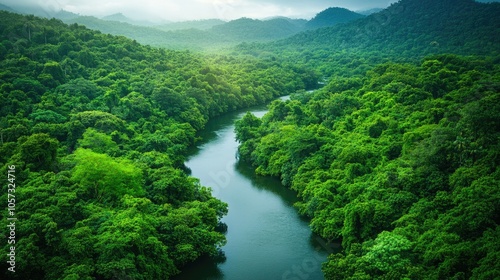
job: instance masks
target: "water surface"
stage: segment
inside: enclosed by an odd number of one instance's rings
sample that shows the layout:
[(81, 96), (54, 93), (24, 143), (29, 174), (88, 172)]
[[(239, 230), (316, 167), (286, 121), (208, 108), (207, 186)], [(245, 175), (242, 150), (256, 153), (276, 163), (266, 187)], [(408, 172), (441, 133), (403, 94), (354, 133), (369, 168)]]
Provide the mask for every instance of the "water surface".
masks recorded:
[[(251, 166), (236, 159), (238, 143), (235, 141), (234, 122), (245, 114), (245, 110), (214, 119), (208, 123), (206, 129), (200, 133), (204, 140), (194, 150), (185, 165), (191, 169), (192, 176), (200, 179), (202, 185), (213, 188), (213, 195), (229, 205), (229, 213), (221, 220), (229, 227), (226, 235), (227, 243), (222, 249), (226, 257), (224, 261), (219, 261), (206, 257), (184, 268), (183, 273), (175, 278), (185, 280), (216, 279), (240, 280), (303, 279), (324, 279), (321, 270), (321, 263), (326, 260), (327, 253), (321, 240), (311, 233), (307, 220), (299, 216), (292, 204), (297, 201), (296, 193), (282, 186), (279, 180), (275, 178), (256, 176)], [(267, 107), (256, 107), (249, 111), (260, 117), (265, 114)]]

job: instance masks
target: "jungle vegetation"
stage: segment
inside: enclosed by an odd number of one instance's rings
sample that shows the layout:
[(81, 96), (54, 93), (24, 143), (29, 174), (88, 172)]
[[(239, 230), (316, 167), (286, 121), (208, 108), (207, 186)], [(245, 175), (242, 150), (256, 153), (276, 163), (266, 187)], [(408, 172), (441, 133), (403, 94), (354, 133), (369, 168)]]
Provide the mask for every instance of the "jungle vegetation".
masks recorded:
[[(152, 47), (122, 36), (115, 36), (57, 20), (0, 11), (0, 172), (5, 175), (10, 166), (16, 165), (16, 217), (21, 221), (16, 229), (16, 273), (3, 276), (16, 279), (167, 279), (178, 273), (183, 266), (205, 255), (218, 255), (225, 240), (219, 220), (227, 213), (227, 204), (213, 197), (210, 190), (188, 175), (183, 162), (188, 148), (197, 142), (197, 134), (211, 118), (238, 109), (265, 103), (284, 95), (293, 94), (290, 102), (273, 101), (268, 114), (260, 119), (248, 113), (236, 126), (240, 157), (254, 165), (258, 174), (280, 177), (284, 185), (297, 191), (300, 201), (296, 205), (300, 213), (310, 218), (312, 230), (329, 241), (342, 243), (342, 252), (331, 255), (323, 267), (326, 279), (494, 279), (500, 277), (499, 217), (500, 63), (500, 4), (483, 4), (470, 0), (402, 0), (382, 11), (354, 21), (304, 32), (272, 43), (244, 43), (222, 54), (204, 54)], [(7, 184), (2, 184), (1, 201), (7, 201)], [(279, 19), (276, 28), (286, 30), (289, 23)], [(237, 23), (261, 24), (245, 18)], [(2, 273), (7, 273), (7, 262), (1, 262)], [(8, 253), (10, 244), (2, 243), (2, 250)], [(8, 211), (1, 211), (0, 219), (6, 220)], [(205, 31), (191, 31), (197, 38)]]
[[(209, 189), (200, 185), (197, 179), (189, 177), (184, 167), (185, 150), (197, 141), (196, 132), (202, 129), (210, 118), (234, 110), (266, 102), (279, 96), (316, 85), (317, 79), (313, 71), (280, 62), (222, 56), (203, 56), (184, 51), (174, 51), (144, 46), (130, 39), (103, 34), (77, 24), (67, 25), (58, 20), (0, 12), (0, 152), (1, 172), (6, 175), (8, 166), (16, 165), (16, 218), (20, 221), (16, 230), (16, 273), (7, 272), (7, 262), (1, 261), (2, 274), (9, 279), (119, 279), (125, 276), (135, 279), (166, 279), (178, 273), (181, 267), (203, 255), (217, 255), (226, 238), (218, 229), (220, 219), (227, 211), (227, 205), (212, 196)], [(1, 201), (7, 201), (7, 184), (2, 184)], [(1, 211), (0, 218), (5, 221), (9, 212)], [(1, 245), (7, 253), (11, 245), (6, 242)], [(6, 237), (9, 233), (7, 226), (1, 230)]]

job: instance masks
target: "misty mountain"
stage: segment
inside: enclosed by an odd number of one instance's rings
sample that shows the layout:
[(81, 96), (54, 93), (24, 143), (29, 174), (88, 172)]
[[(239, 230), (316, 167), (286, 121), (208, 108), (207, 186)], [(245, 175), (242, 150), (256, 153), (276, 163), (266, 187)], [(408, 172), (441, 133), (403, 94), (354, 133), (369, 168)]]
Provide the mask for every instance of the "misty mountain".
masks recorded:
[(196, 20), (192, 21), (174, 22), (165, 23), (160, 25), (153, 26), (153, 27), (164, 31), (168, 31), (183, 30), (190, 29), (207, 30), (215, 26), (220, 25), (226, 23), (225, 21), (218, 19), (209, 19), (205, 20)]
[(80, 15), (70, 12), (63, 10), (60, 11), (53, 15), (53, 17), (59, 19), (63, 21), (68, 20), (76, 19), (76, 18), (80, 17)]
[(5, 11), (17, 13), (17, 11), (13, 9), (12, 8), (2, 4), (0, 4), (0, 9), (1, 11)]
[[(64, 20), (67, 24), (77, 23), (105, 33), (124, 36), (134, 39), (143, 44), (173, 49), (206, 50), (217, 50), (223, 48), (232, 47), (244, 42), (269, 42), (286, 38), (318, 25), (325, 24), (330, 25), (356, 18), (353, 14), (361, 16), (347, 10), (338, 12), (335, 8), (333, 13), (327, 12), (314, 20), (313, 24), (307, 27), (308, 21), (301, 19), (292, 19), (284, 17), (276, 17), (266, 20), (243, 18), (226, 22), (216, 19), (163, 24), (156, 26), (141, 26), (132, 24), (128, 18), (122, 14), (116, 14), (100, 19), (89, 16), (83, 16)], [(332, 14), (333, 19), (323, 20)]]
[(228, 22), (216, 19), (180, 22), (170, 22), (159, 25), (154, 25), (150, 22), (135, 21), (120, 13), (112, 14), (101, 19), (91, 16), (83, 16), (62, 10), (49, 13), (40, 7), (36, 8), (24, 8), (20, 13), (31, 14), (48, 18), (54, 17), (63, 21), (68, 24), (76, 23), (107, 34), (126, 36), (144, 44), (172, 49), (186, 49), (199, 51), (206, 50), (218, 50), (222, 48), (232, 47), (244, 42), (251, 43), (255, 42), (264, 43), (287, 38), (307, 30), (344, 23), (363, 17), (362, 15), (340, 8), (331, 8), (319, 13), (316, 17), (309, 21), (302, 19), (294, 19), (283, 17), (275, 17), (264, 20), (242, 18)]
[(246, 18), (242, 18), (240, 19), (234, 20), (224, 24), (215, 26), (210, 29), (210, 31), (228, 38), (243, 42), (260, 41), (268, 41), (280, 39), (288, 37), (302, 31), (304, 28), (303, 21), (284, 18), (277, 18), (263, 21)]
[(178, 31), (163, 31), (152, 27), (132, 25), (128, 23), (116, 21), (108, 21), (89, 16), (83, 16), (77, 18), (65, 21), (68, 24), (77, 23), (91, 29), (98, 30), (104, 33), (123, 36), (133, 39), (140, 43), (158, 47), (163, 47), (171, 49), (187, 49), (200, 51), (215, 48), (225, 41), (219, 36), (201, 30), (193, 29)]
[(54, 18), (62, 20), (69, 20), (74, 19), (80, 17), (80, 15), (70, 12), (64, 10), (60, 10), (56, 11), (49, 9), (50, 8), (45, 9), (39, 6), (32, 7), (22, 6), (15, 6), (11, 7), (0, 3), (0, 10), (16, 13), (20, 14), (33, 15), (45, 18)]
[(294, 52), (308, 45), (303, 54), (312, 52), (317, 57), (323, 57), (325, 53), (340, 52), (344, 51), (351, 52), (358, 50), (369, 51), (377, 51), (392, 56), (421, 57), (430, 54), (447, 52), (459, 54), (469, 54), (500, 53), (500, 3), (479, 3), (472, 0), (402, 0), (379, 12), (358, 20), (343, 25), (318, 29), (301, 33), (286, 39), (271, 44), (252, 47), (244, 46), (252, 51), (261, 50), (266, 51), (287, 49)]
[(110, 15), (100, 18), (103, 20), (110, 21), (114, 21), (126, 23), (134, 25), (143, 26), (151, 26), (155, 25), (154, 23), (147, 21), (140, 21), (129, 18), (121, 13), (118, 13)]
[(132, 20), (130, 19), (121, 13), (118, 13), (110, 15), (100, 18), (104, 20), (113, 21), (124, 22), (128, 23)]
[(381, 12), (384, 9), (382, 8), (374, 8), (372, 9), (359, 11), (355, 11), (359, 14), (367, 16), (375, 13)]
[(344, 23), (365, 17), (362, 15), (354, 12), (344, 8), (333, 7), (335, 8), (329, 8), (319, 13), (312, 19), (306, 23), (306, 29), (313, 29), (333, 26), (340, 23)]

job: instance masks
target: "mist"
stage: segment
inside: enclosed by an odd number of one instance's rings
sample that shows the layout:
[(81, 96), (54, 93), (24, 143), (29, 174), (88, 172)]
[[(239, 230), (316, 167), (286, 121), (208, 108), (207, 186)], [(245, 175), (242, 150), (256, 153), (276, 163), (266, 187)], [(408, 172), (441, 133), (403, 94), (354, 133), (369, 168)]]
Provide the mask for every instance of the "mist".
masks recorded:
[(359, 0), (352, 1), (344, 0), (314, 0), (310, 1), (294, 0), (193, 0), (175, 1), (169, 0), (165, 1), (157, 0), (114, 0), (110, 1), (90, 0), (5, 0), (0, 2), (12, 8), (33, 9), (43, 10), (49, 17), (62, 10), (82, 15), (101, 17), (117, 13), (121, 13), (130, 18), (138, 20), (161, 21), (174, 21), (208, 19), (215, 18), (229, 20), (244, 17), (259, 19), (277, 16), (285, 16), (293, 18), (302, 18), (309, 19), (322, 10), (331, 7), (342, 7), (355, 11), (386, 7), (396, 1), (378, 0), (373, 1)]

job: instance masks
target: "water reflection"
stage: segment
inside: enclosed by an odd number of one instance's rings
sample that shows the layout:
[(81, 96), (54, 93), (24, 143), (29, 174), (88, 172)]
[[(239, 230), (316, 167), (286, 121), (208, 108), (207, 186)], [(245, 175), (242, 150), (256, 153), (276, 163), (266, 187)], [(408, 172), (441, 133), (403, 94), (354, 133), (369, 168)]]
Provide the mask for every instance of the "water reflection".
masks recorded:
[[(257, 176), (250, 164), (234, 159), (237, 148), (234, 131), (234, 122), (245, 114), (247, 110), (237, 112), (212, 120), (200, 135), (204, 140), (200, 142), (198, 148), (192, 150), (191, 156), (185, 165), (192, 170), (192, 176), (199, 178), (202, 185), (214, 188), (214, 195), (229, 204), (229, 213), (221, 220), (229, 226), (226, 233), (227, 243), (222, 249), (227, 259), (204, 257), (185, 267), (182, 274), (175, 278), (185, 280), (214, 279), (248, 280), (261, 279), (294, 279), (298, 270), (310, 279), (324, 279), (321, 270), (321, 263), (325, 261), (328, 249), (320, 239), (310, 231), (307, 218), (300, 217), (293, 205), (297, 200), (295, 192), (282, 186), (278, 178)], [(266, 112), (265, 106), (251, 109), (251, 112), (260, 117)]]

